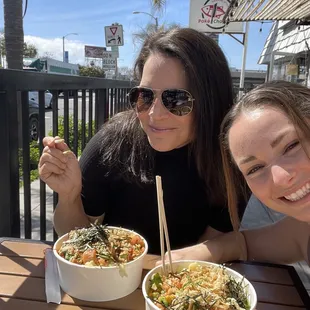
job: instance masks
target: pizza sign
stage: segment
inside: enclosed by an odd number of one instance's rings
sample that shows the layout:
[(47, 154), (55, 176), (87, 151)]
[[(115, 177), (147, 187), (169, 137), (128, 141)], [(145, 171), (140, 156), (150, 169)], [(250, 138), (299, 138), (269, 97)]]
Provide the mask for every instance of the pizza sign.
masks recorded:
[(222, 21), (225, 14), (230, 4), (230, 0), (191, 0), (190, 7), (190, 19), (189, 26), (199, 31), (208, 32), (216, 32), (220, 33), (224, 32), (235, 33), (243, 33), (243, 24), (239, 22), (232, 22), (228, 25), (225, 25)]

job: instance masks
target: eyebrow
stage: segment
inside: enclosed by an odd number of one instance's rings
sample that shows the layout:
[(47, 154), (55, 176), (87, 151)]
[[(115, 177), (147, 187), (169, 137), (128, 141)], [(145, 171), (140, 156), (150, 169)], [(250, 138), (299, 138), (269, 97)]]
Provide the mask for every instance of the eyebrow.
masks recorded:
[(249, 162), (253, 161), (257, 159), (255, 156), (251, 155), (251, 156), (245, 158), (241, 160), (239, 164), (241, 164), (239, 165), (245, 164)]
[(287, 134), (287, 132), (285, 132), (281, 134), (272, 141), (270, 145), (271, 145), (272, 148), (276, 147), (283, 139)]
[[(283, 139), (288, 133), (287, 132), (283, 132), (283, 133), (276, 137), (270, 144), (272, 148), (275, 148)], [(251, 155), (252, 156), (249, 156), (241, 160), (239, 164), (241, 165), (244, 164), (248, 163), (257, 159), (255, 156)]]

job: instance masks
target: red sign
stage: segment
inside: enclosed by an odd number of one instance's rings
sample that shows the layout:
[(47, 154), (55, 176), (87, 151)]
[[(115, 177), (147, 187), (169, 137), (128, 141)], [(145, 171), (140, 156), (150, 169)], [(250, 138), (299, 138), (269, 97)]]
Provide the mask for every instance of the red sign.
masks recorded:
[(114, 36), (116, 32), (118, 28), (119, 27), (110, 27), (110, 31), (111, 31)]

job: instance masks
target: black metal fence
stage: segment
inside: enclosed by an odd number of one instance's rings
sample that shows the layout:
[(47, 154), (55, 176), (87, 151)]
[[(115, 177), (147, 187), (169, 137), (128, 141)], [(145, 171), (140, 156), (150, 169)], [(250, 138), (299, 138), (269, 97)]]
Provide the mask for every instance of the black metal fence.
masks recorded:
[[(126, 109), (128, 105), (126, 94), (132, 86), (130, 81), (122, 81), (105, 79), (58, 75), (25, 71), (0, 69), (0, 139), (1, 143), (0, 154), (1, 171), (0, 176), (0, 236), (21, 237), (20, 191), (23, 191), (23, 204), (24, 222), (22, 234), (26, 238), (32, 238), (32, 209), (31, 204), (30, 151), (29, 138), (35, 131), (34, 125), (38, 124), (37, 129), (40, 155), (43, 149), (42, 139), (45, 135), (45, 95), (46, 89), (53, 94), (52, 105), (52, 135), (56, 136), (59, 132), (59, 114), (62, 113), (63, 125), (63, 137), (77, 156), (78, 150), (84, 148), (87, 142), (107, 119), (116, 113)], [(46, 240), (46, 185), (40, 180), (40, 240)], [(29, 96), (29, 91), (38, 91), (38, 103), (37, 107), (30, 105)], [(57, 203), (57, 194), (53, 195), (53, 209)], [(32, 120), (36, 117), (36, 123)]]

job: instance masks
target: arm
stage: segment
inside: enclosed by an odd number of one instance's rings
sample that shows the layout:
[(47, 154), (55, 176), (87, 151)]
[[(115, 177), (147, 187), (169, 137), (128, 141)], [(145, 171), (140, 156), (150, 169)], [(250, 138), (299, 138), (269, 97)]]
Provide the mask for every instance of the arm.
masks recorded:
[[(188, 247), (177, 250), (171, 252), (173, 260), (195, 260), (208, 261), (216, 263), (223, 263), (228, 261), (237, 260), (246, 260), (247, 253), (245, 240), (243, 234), (239, 232), (230, 232), (228, 233), (222, 233), (217, 237), (211, 240), (206, 241), (193, 246)], [(157, 263), (158, 265), (161, 261)]]
[(257, 229), (226, 233), (214, 239), (206, 241), (197, 245), (174, 251), (172, 253), (174, 260), (185, 259), (204, 260), (219, 263), (235, 260), (253, 260), (287, 264), (305, 259), (308, 262), (308, 245), (310, 233), (310, 228), (309, 224), (287, 217), (274, 224)]
[(220, 236), (224, 234), (223, 232), (215, 229), (209, 226), (208, 226), (202, 236), (199, 238), (199, 242), (204, 242), (204, 241), (213, 239)]
[(103, 215), (95, 217), (88, 216), (85, 214), (80, 194), (79, 196), (73, 198), (67, 197), (59, 196), (59, 200), (56, 208), (54, 214), (53, 222), (55, 230), (59, 236), (64, 234), (77, 227), (85, 227), (89, 226), (90, 222), (94, 222), (97, 218), (101, 224), (103, 220)]
[(59, 196), (58, 203), (54, 213), (53, 222), (56, 233), (60, 236), (64, 234), (77, 227), (85, 227), (89, 226), (90, 222), (93, 223), (97, 220), (101, 223), (103, 222), (103, 215), (97, 217), (91, 216), (86, 215), (82, 202), (80, 194), (76, 198), (65, 197)]
[(83, 152), (79, 162), (77, 162), (78, 168), (80, 175), (75, 177), (80, 179), (82, 181), (74, 189), (65, 195), (59, 193), (59, 199), (58, 204), (54, 213), (54, 226), (57, 233), (61, 235), (77, 227), (82, 227), (89, 226), (90, 222), (93, 222), (98, 219), (102, 223), (104, 210), (103, 209), (103, 205), (108, 202), (107, 194), (108, 188), (104, 175), (103, 167), (101, 164), (101, 158), (102, 154), (100, 150), (101, 145), (100, 140), (101, 134), (97, 133), (87, 144)]
[[(172, 251), (172, 256), (173, 260), (180, 260), (187, 259), (211, 261), (211, 262), (220, 263), (238, 259), (245, 260), (246, 258), (246, 246), (244, 236), (239, 232), (232, 232), (232, 227), (229, 214), (227, 208), (215, 206), (210, 208), (209, 219), (210, 226), (208, 226), (203, 234), (199, 239), (199, 244), (177, 250)], [(242, 216), (244, 209), (243, 207), (240, 215)], [(245, 201), (242, 206), (246, 205)]]
[(278, 263), (290, 263), (302, 260), (308, 260), (307, 250), (309, 237), (309, 230), (310, 226), (308, 224), (289, 217), (287, 217), (272, 225), (256, 229), (243, 231), (247, 246), (248, 260), (253, 260), (266, 261)]

